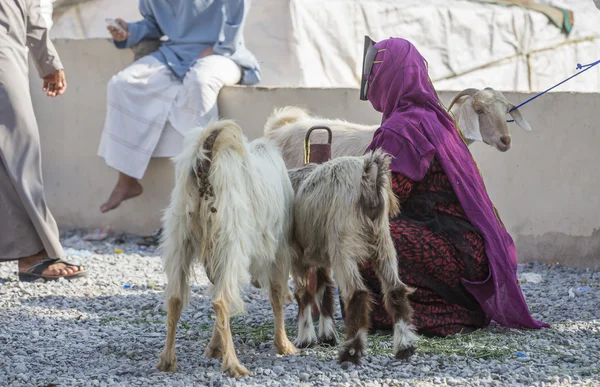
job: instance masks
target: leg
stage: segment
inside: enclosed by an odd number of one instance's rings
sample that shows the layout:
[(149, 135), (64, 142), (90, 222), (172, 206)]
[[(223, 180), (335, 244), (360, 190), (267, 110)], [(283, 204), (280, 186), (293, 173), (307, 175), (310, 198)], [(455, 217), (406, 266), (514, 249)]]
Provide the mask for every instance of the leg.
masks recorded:
[(285, 296), (284, 292), (289, 292), (286, 281), (289, 270), (282, 270), (281, 266), (284, 266), (284, 263), (277, 259), (271, 274), (270, 285), (270, 299), (274, 316), (274, 327), (275, 331), (274, 344), (278, 354), (288, 355), (297, 353), (297, 350), (289, 340), (285, 331), (284, 314), (283, 307)]
[(168, 306), (167, 323), (167, 337), (165, 346), (160, 356), (160, 360), (157, 369), (167, 372), (175, 372), (177, 368), (175, 350), (175, 342), (176, 330), (178, 322), (179, 321), (183, 305), (181, 300), (177, 298), (170, 298)]
[(242, 75), (240, 67), (229, 58), (219, 55), (211, 55), (198, 60), (185, 76), (182, 87), (174, 101), (168, 119), (176, 130), (183, 134), (187, 133), (190, 129), (200, 126), (204, 127), (213, 120), (217, 119), (219, 115), (217, 101), (219, 93), (224, 86), (237, 84), (240, 80)]
[[(60, 243), (58, 227), (46, 203), (41, 165), (41, 147), (38, 129), (29, 91), (27, 78), (22, 71), (14, 66), (14, 61), (2, 62), (4, 72), (0, 76), (0, 106), (4, 107), (0, 119), (0, 127), (2, 131), (0, 138), (0, 220), (0, 260), (12, 260), (19, 259), (19, 272), (24, 272), (47, 257), (54, 258), (64, 258), (64, 252)], [(48, 267), (41, 275), (64, 276), (76, 273), (82, 269), (77, 266), (68, 266), (61, 262)], [(8, 78), (2, 75), (11, 74)]]
[(312, 320), (311, 311), (314, 301), (314, 295), (310, 292), (309, 285), (309, 281), (310, 271), (308, 267), (300, 266), (295, 265), (294, 269), (295, 295), (298, 305), (298, 331), (297, 338), (295, 342), (296, 346), (300, 348), (305, 348), (310, 347), (313, 343), (317, 342), (317, 338)]
[(334, 346), (337, 342), (334, 321), (333, 322), (334, 304), (334, 294), (335, 286), (331, 278), (329, 270), (324, 268), (318, 268), (316, 274), (316, 283), (317, 287), (316, 296), (316, 303), (319, 310), (319, 328), (318, 332), (319, 338), (319, 342), (328, 345)]
[(221, 338), (215, 324), (213, 328), (213, 335), (205, 351), (205, 356), (211, 358), (222, 358), (221, 343)]
[(415, 290), (402, 283), (398, 275), (398, 265), (396, 252), (392, 244), (391, 248), (384, 248), (379, 250), (383, 253), (375, 258), (375, 270), (381, 284), (381, 289), (384, 296), (384, 305), (389, 315), (392, 316), (394, 322), (393, 349), (395, 357), (399, 359), (406, 359), (412, 356), (416, 350), (416, 344), (418, 340), (412, 320), (413, 311), (408, 298)]
[(108, 165), (119, 172), (119, 178), (107, 201), (99, 208), (103, 213), (116, 208), (124, 201), (139, 196), (142, 192), (142, 188), (138, 181), (142, 178), (163, 131), (172, 103), (182, 86), (180, 81), (173, 80), (170, 70), (153, 56), (145, 56), (114, 76), (107, 85), (107, 104), (106, 117), (98, 153)]
[(125, 200), (140, 196), (143, 192), (143, 188), (137, 179), (120, 172), (117, 182), (107, 201), (101, 206), (101, 212), (104, 213), (116, 208)]
[(356, 263), (352, 261), (345, 261), (343, 270), (336, 270), (336, 277), (340, 274), (338, 278), (345, 305), (345, 315), (344, 320), (346, 331), (346, 339), (339, 351), (338, 358), (339, 362), (349, 361), (357, 365), (365, 354), (367, 343), (367, 337), (370, 321), (370, 295), (362, 280)]
[(215, 309), (216, 315), (215, 329), (216, 329), (221, 340), (222, 358), (222, 364), (221, 371), (228, 373), (231, 377), (248, 376), (248, 370), (240, 364), (237, 358), (231, 334), (229, 320), (229, 304), (222, 298), (218, 298), (212, 303)]
[(185, 212), (186, 202), (180, 193), (182, 189), (182, 182), (177, 181), (173, 191), (175, 200), (172, 200), (163, 218), (163, 228), (162, 239), (160, 247), (164, 255), (164, 260), (163, 264), (167, 279), (167, 285), (165, 291), (165, 296), (168, 301), (167, 326), (167, 338), (157, 368), (162, 371), (176, 371), (175, 340), (176, 329), (183, 307), (187, 302), (190, 293), (188, 276), (195, 252), (194, 244), (187, 228), (188, 220), (177, 215)]

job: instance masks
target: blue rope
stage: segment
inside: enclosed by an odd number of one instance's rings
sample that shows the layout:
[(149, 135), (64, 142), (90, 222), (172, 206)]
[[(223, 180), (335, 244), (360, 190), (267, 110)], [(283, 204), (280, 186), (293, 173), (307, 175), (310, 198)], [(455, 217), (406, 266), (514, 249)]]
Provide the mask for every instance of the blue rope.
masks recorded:
[[(520, 104), (511, 109), (509, 113), (516, 109), (521, 107), (539, 97), (545, 94), (551, 90), (561, 85), (571, 79), (579, 75), (593, 67), (600, 64), (600, 60), (589, 64), (583, 65), (579, 63), (577, 65), (577, 70), (585, 69), (584, 70), (574, 74), (568, 78), (546, 90), (532, 97)], [(514, 122), (514, 120), (507, 120), (507, 122)]]

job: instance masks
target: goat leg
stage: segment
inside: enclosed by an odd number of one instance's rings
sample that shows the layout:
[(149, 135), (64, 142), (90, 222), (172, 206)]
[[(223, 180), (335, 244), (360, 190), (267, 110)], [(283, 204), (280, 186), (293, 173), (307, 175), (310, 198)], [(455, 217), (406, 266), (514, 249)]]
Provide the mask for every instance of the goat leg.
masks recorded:
[(177, 364), (175, 352), (175, 342), (176, 330), (183, 306), (182, 301), (178, 298), (173, 297), (169, 299), (167, 318), (167, 336), (165, 346), (160, 356), (160, 360), (156, 368), (165, 372), (176, 372)]
[(276, 260), (275, 267), (271, 274), (270, 287), (270, 299), (274, 317), (274, 327), (275, 331), (274, 344), (278, 354), (284, 355), (288, 355), (297, 353), (297, 350), (288, 338), (285, 330), (284, 313), (283, 306), (286, 296), (284, 293), (290, 292), (286, 282), (288, 275), (281, 272), (288, 272), (280, 268), (281, 264), (276, 264), (282, 261)]
[(387, 261), (379, 257), (375, 266), (377, 275), (381, 283), (381, 287), (384, 298), (384, 304), (387, 312), (392, 317), (394, 322), (393, 345), (393, 350), (394, 354), (397, 359), (406, 359), (410, 357), (415, 353), (418, 340), (412, 320), (413, 311), (408, 298), (415, 291), (400, 280), (398, 273), (397, 259), (395, 255), (391, 255)]
[(316, 303), (320, 313), (319, 319), (318, 336), (319, 343), (334, 346), (337, 344), (337, 340), (333, 318), (334, 310), (334, 295), (335, 285), (331, 277), (328, 269), (322, 268), (318, 268), (316, 274), (317, 285), (316, 296)]
[(295, 291), (295, 295), (298, 305), (298, 332), (295, 344), (297, 348), (307, 348), (317, 342), (317, 338), (312, 319), (311, 311), (314, 301), (314, 296), (310, 291), (308, 284), (310, 270), (306, 267), (294, 267), (294, 276), (296, 288)]
[(221, 370), (229, 374), (230, 376), (235, 378), (248, 375), (248, 370), (242, 365), (239, 362), (236, 355), (231, 333), (229, 321), (229, 304), (222, 298), (217, 298), (217, 300), (213, 302), (216, 314), (215, 326), (221, 339), (222, 361)]
[(213, 334), (211, 340), (208, 345), (204, 353), (206, 357), (211, 358), (222, 358), (221, 343), (221, 338), (218, 331), (216, 324), (213, 327)]
[(415, 332), (415, 328), (412, 322), (412, 308), (409, 303), (408, 296), (412, 293), (412, 289), (404, 285), (388, 291), (384, 296), (384, 301), (387, 312), (393, 317), (394, 322), (393, 345), (393, 350), (394, 354), (397, 359), (406, 359), (412, 356), (416, 351), (416, 344), (419, 339)]
[(345, 323), (346, 331), (346, 339), (339, 351), (338, 360), (340, 363), (349, 361), (355, 364), (359, 364), (366, 351), (368, 330), (370, 321), (370, 293), (365, 289), (361, 289), (353, 292), (345, 297), (346, 301)]

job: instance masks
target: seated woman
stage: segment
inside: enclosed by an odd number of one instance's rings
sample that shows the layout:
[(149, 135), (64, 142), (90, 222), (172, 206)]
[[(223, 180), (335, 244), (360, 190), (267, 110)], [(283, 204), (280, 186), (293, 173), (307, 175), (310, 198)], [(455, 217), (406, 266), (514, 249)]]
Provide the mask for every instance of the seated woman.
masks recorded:
[[(399, 273), (402, 281), (417, 290), (411, 295), (411, 303), (414, 309), (414, 321), (419, 333), (432, 336), (441, 336), (469, 332), (487, 326), (491, 320), (510, 328), (540, 328), (549, 326), (531, 317), (516, 277), (516, 252), (514, 243), (500, 219), (487, 193), (477, 166), (453, 120), (440, 103), (434, 88), (429, 79), (426, 61), (411, 43), (403, 39), (392, 38), (376, 43), (366, 39), (361, 99), (370, 101), (375, 109), (383, 114), (381, 127), (377, 130), (368, 149), (381, 148), (394, 156), (391, 166), (393, 177), (393, 187), (401, 205), (401, 215), (391, 220), (391, 234), (398, 253)], [(383, 305), (374, 269), (368, 265), (362, 268), (362, 274), (373, 293), (372, 329), (392, 329), (392, 322)]]

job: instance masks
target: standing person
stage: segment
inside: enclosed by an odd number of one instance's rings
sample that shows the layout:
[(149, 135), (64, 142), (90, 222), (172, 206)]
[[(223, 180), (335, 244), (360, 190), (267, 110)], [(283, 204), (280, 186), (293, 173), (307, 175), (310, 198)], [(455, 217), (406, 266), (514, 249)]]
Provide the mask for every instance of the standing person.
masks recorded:
[(138, 196), (144, 191), (138, 180), (143, 177), (151, 157), (173, 157), (180, 153), (184, 135), (193, 127), (204, 126), (212, 120), (218, 118), (217, 98), (222, 86), (237, 84), (251, 85), (259, 82), (261, 76), (258, 61), (244, 45), (243, 28), (251, 0), (140, 0), (139, 8), (144, 19), (134, 23), (126, 23), (118, 18), (121, 31), (113, 27), (108, 28), (118, 48), (130, 48), (145, 39), (154, 40), (165, 37), (157, 51), (143, 57), (113, 77), (107, 86), (107, 113), (98, 153), (108, 165), (119, 172), (118, 181), (108, 199), (100, 208), (103, 213), (119, 206), (122, 201)]
[(86, 274), (82, 267), (70, 264), (62, 260), (64, 253), (60, 243), (57, 225), (46, 204), (42, 177), (39, 133), (29, 90), (28, 69), (28, 48), (31, 53), (43, 82), (43, 89), (50, 98), (64, 94), (67, 86), (62, 64), (49, 36), (48, 25), (41, 12), (41, 0), (1, 0), (0, 5), (0, 261), (18, 260), (20, 281), (49, 280), (64, 278), (70, 279), (82, 277)]
[[(404, 39), (391, 38), (377, 43), (366, 41), (361, 88), (361, 99), (370, 101), (375, 110), (383, 114), (381, 124), (367, 150), (381, 148), (395, 157), (391, 164), (393, 188), (402, 209), (401, 214), (390, 220), (391, 234), (398, 253), (399, 275), (403, 282), (416, 289), (410, 298), (414, 311), (414, 322), (420, 334), (438, 336), (469, 332), (487, 326), (491, 319), (504, 326), (517, 329), (548, 327), (545, 323), (533, 319), (517, 281), (517, 260), (514, 242), (496, 213), (476, 164), (453, 120), (440, 103), (435, 90), (429, 79), (426, 61), (412, 44)], [(373, 326), (378, 329), (392, 328), (392, 322), (385, 310), (379, 291), (380, 285), (372, 267), (368, 265), (360, 269), (375, 297), (372, 316)]]

